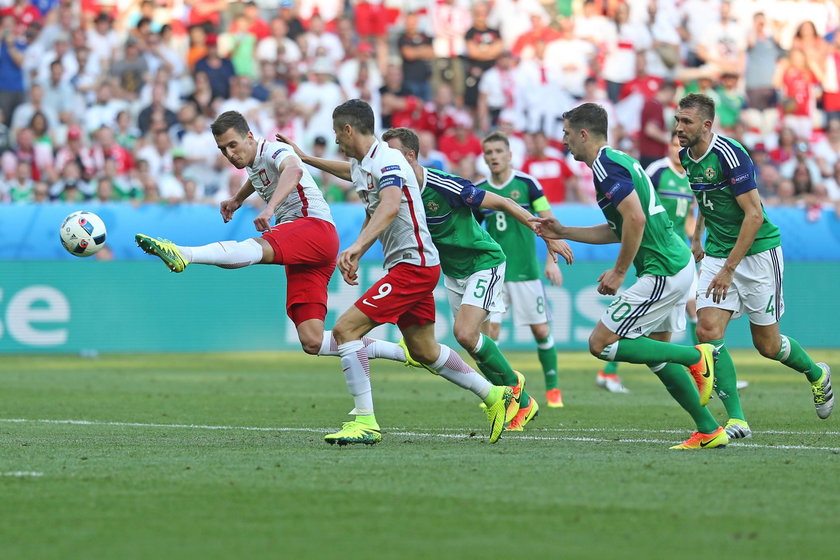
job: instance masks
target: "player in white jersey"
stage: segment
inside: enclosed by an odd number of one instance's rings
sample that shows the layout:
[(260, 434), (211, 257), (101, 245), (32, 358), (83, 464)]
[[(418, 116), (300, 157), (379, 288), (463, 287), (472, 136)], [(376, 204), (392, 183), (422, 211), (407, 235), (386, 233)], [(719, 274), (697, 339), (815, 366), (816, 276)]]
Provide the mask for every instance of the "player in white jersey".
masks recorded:
[[(182, 272), (188, 264), (207, 264), (232, 269), (257, 264), (285, 264), (287, 280), (286, 310), (289, 317), (295, 324), (302, 347), (309, 354), (338, 356), (337, 346), (329, 331), (324, 332), (324, 321), (327, 310), (327, 287), (336, 265), (339, 242), (329, 208), (315, 182), (289, 144), (255, 138), (243, 116), (236, 111), (228, 111), (219, 116), (211, 126), (217, 145), (225, 157), (238, 169), (246, 169), (249, 178), (233, 197), (221, 203), (221, 213), (225, 223), (230, 221), (245, 199), (256, 191), (267, 205), (253, 221), (262, 236), (242, 241), (222, 241), (198, 247), (179, 246), (169, 241), (138, 234), (135, 240), (145, 252), (160, 257), (173, 272)], [(368, 357), (381, 357), (404, 361), (405, 351), (394, 343), (365, 338), (364, 343)]]
[(414, 172), (402, 154), (374, 136), (374, 118), (371, 106), (356, 98), (340, 105), (333, 111), (333, 126), (339, 148), (350, 158), (350, 162), (324, 160), (302, 155), (304, 162), (352, 182), (366, 207), (366, 218), (358, 239), (339, 255), (338, 265), (345, 282), (357, 286), (359, 260), (377, 239), (382, 243), (387, 274), (370, 288), (338, 320), (333, 329), (348, 389), (354, 398), (353, 421), (344, 423), (340, 431), (324, 436), (329, 444), (374, 444), (381, 440), (381, 432), (374, 413), (368, 356), (364, 350), (363, 336), (379, 324), (394, 323), (400, 328), (410, 355), (427, 369), (476, 394), (485, 404), (490, 427), (490, 442), (497, 441), (506, 423), (519, 411), (511, 388), (494, 386), (471, 368), (449, 347), (437, 343), (434, 336), (435, 305), (433, 293), (440, 276), (439, 256), (429, 233), (420, 191)]

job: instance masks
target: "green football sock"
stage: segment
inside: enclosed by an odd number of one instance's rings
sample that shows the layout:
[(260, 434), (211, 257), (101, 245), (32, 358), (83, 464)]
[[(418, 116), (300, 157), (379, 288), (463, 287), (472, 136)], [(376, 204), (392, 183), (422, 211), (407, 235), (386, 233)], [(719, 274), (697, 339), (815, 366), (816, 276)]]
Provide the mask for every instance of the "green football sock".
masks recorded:
[(605, 347), (599, 358), (608, 361), (615, 361), (644, 364), (667, 362), (680, 364), (687, 367), (698, 363), (701, 357), (700, 351), (692, 346), (683, 346), (654, 340), (644, 337), (633, 339), (622, 339)]
[(716, 393), (721, 400), (730, 418), (746, 420), (741, 406), (739, 394), (737, 390), (737, 378), (735, 365), (722, 339), (708, 341), (708, 343), (714, 345), (719, 353), (718, 359), (715, 365), (715, 383), (714, 385)]
[(538, 357), (543, 370), (546, 390), (550, 390), (558, 387), (557, 365), (558, 363), (556, 350), (553, 337), (550, 335), (544, 339), (536, 339)]
[(606, 375), (612, 375), (617, 373), (618, 366), (618, 362), (610, 361), (603, 366), (602, 371)]
[[(492, 384), (513, 386), (518, 383), (518, 379), (509, 363), (500, 350), (495, 342), (489, 337), (482, 333), (477, 349), (473, 350), (472, 355), (476, 362), (478, 368)], [(528, 397), (527, 392), (523, 390), (521, 396), (522, 402), (528, 402)]]
[(804, 373), (809, 382), (813, 383), (819, 379), (823, 373), (822, 369), (816, 364), (808, 354), (795, 339), (782, 335), (780, 352), (774, 360), (779, 361), (788, 367), (802, 373)]
[(691, 341), (693, 341), (693, 344), (696, 345), (700, 343), (698, 338), (696, 334), (697, 325), (697, 321), (688, 320), (687, 325), (687, 330)]
[(713, 432), (720, 426), (708, 409), (699, 403), (699, 392), (693, 380), (682, 365), (671, 363), (663, 363), (658, 365), (650, 366), (651, 370), (658, 376), (669, 393), (692, 418), (697, 426), (697, 431), (708, 434)]

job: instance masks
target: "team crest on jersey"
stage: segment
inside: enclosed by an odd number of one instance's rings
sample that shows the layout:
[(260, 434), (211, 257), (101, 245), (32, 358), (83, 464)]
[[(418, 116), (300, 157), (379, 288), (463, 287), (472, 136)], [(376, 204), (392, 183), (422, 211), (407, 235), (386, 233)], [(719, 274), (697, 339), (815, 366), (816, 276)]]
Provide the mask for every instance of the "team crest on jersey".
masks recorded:
[(715, 177), (715, 171), (713, 167), (707, 167), (705, 171), (705, 175), (706, 179), (711, 180)]
[(439, 209), (439, 205), (434, 201), (428, 201), (426, 205), (426, 207), (429, 211), (433, 212)]
[(267, 186), (270, 184), (270, 180), (266, 171), (267, 170), (261, 169), (258, 174), (259, 177), (263, 184), (263, 186)]
[(521, 194), (519, 191), (513, 191), (510, 196), (513, 200), (517, 200), (520, 198)]
[(368, 190), (372, 190), (374, 189), (374, 185), (373, 178), (371, 174), (367, 174), (367, 188)]

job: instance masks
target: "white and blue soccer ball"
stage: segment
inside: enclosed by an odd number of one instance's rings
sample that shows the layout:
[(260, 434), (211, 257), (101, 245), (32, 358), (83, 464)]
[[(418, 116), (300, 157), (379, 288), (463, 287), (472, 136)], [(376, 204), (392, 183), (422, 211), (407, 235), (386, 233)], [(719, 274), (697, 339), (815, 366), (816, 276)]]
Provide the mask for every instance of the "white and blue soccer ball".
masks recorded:
[(104, 245), (107, 233), (105, 225), (101, 218), (92, 212), (84, 211), (77, 211), (67, 216), (61, 224), (60, 235), (61, 242), (65, 249), (71, 254), (78, 257), (88, 257), (99, 251)]

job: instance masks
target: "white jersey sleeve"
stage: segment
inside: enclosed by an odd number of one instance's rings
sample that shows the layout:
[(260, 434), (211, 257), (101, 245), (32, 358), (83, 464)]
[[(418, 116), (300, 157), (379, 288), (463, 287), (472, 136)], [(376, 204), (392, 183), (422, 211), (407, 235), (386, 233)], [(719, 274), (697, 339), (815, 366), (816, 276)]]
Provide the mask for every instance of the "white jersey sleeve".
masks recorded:
[(379, 237), (385, 259), (384, 268), (389, 269), (400, 263), (407, 263), (419, 266), (434, 266), (439, 264), (439, 255), (432, 241), (426, 222), (426, 216), (417, 181), (413, 170), (400, 152), (391, 148), (385, 142), (376, 142), (361, 162), (351, 158), (351, 173), (356, 191), (365, 203), (368, 215), (372, 216), (380, 203), (380, 190), (390, 188), (399, 188), (402, 193), (402, 199), (397, 216)]
[[(311, 217), (334, 223), (328, 206), (320, 190), (306, 167), (301, 163), (303, 174), (300, 180), (293, 190), (277, 208), (275, 214), (278, 223), (288, 222), (303, 217)], [(288, 157), (292, 157), (301, 162), (290, 145), (279, 142), (270, 142), (260, 139), (257, 143), (257, 153), (253, 165), (246, 168), (250, 181), (258, 194), (266, 203), (270, 200), (278, 185), (280, 173), (278, 168), (281, 162)]]

